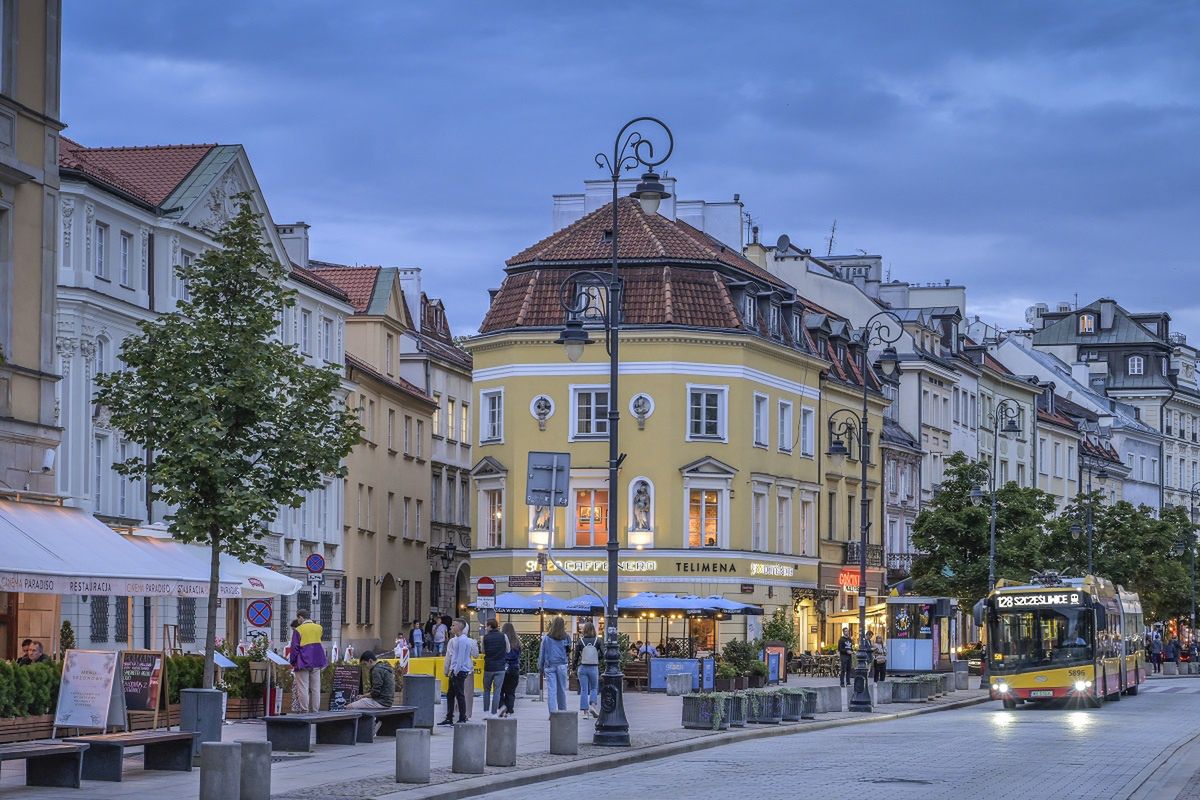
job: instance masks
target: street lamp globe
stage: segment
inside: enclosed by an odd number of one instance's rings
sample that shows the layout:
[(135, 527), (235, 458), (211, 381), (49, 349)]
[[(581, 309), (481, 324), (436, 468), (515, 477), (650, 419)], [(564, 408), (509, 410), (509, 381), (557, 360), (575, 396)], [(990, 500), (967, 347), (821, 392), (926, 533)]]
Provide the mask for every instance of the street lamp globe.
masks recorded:
[(564, 345), (568, 359), (572, 362), (576, 362), (581, 358), (585, 346), (592, 343), (588, 334), (584, 328), (581, 319), (571, 319), (566, 322), (555, 343)]
[(1077, 522), (1073, 522), (1070, 527), (1070, 533), (1073, 539), (1078, 540), (1082, 534), (1082, 526)]
[(1021, 430), (1015, 418), (1010, 417), (1005, 424), (1002, 431), (1005, 434), (1019, 434)]
[(638, 200), (644, 213), (649, 216), (657, 213), (661, 200), (666, 199), (672, 196), (666, 190), (658, 174), (650, 170), (643, 174), (642, 178), (635, 190), (630, 196)]
[(972, 487), (969, 496), (970, 501), (972, 505), (977, 507), (982, 504), (984, 496), (981, 488), (977, 485)]
[(831, 465), (836, 471), (841, 471), (848, 455), (848, 451), (842, 438), (839, 436), (833, 439), (826, 454), (831, 459)]
[(883, 350), (881, 355), (877, 362), (877, 365), (886, 378), (890, 378), (894, 376), (898, 368), (899, 360), (896, 348), (889, 346)]

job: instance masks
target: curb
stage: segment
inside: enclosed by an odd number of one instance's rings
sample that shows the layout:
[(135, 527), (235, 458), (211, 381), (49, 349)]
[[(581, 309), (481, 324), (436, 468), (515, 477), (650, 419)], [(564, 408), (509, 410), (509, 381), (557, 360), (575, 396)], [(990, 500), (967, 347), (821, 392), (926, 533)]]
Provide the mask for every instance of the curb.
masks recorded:
[(503, 774), (495, 774), (465, 779), (435, 787), (401, 790), (377, 796), (407, 800), (455, 800), (533, 784), (591, 773), (752, 740), (788, 735), (800, 734), (849, 726), (876, 723), (936, 712), (960, 709), (991, 701), (989, 695), (932, 706), (922, 707), (868, 717), (833, 720), (794, 727), (765, 727), (652, 746), (598, 757)]

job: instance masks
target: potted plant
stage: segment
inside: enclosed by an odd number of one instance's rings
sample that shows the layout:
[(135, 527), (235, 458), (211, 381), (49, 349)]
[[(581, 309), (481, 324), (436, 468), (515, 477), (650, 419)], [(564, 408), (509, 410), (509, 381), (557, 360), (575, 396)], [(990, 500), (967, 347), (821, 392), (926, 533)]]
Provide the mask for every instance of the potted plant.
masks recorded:
[(721, 692), (683, 695), (682, 722), (684, 728), (689, 729), (720, 731), (728, 729), (730, 725), (728, 700), (731, 695)]
[(783, 687), (776, 690), (782, 699), (782, 721), (797, 721), (804, 719), (812, 718), (815, 711), (816, 692), (810, 689), (791, 687)]
[(735, 692), (727, 695), (726, 700), (726, 715), (729, 721), (730, 727), (743, 727), (746, 725), (748, 709), (748, 701), (747, 697), (739, 692)]
[(738, 676), (738, 672), (734, 665), (726, 661), (722, 661), (716, 666), (714, 682), (716, 692), (730, 692), (735, 690)]
[(747, 722), (761, 724), (778, 724), (782, 721), (783, 705), (783, 697), (774, 691), (752, 691), (746, 693), (748, 702)]
[(750, 689), (759, 689), (765, 687), (767, 681), (768, 671), (767, 663), (757, 660), (751, 663), (748, 676)]

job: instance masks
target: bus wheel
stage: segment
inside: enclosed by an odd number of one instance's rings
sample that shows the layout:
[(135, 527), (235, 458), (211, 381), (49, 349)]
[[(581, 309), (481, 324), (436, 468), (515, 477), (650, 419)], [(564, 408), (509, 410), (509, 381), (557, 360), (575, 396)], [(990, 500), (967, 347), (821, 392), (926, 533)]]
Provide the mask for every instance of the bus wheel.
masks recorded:
[(1016, 708), (1016, 701), (1009, 699), (1003, 699), (1003, 708), (1007, 710), (1011, 710)]

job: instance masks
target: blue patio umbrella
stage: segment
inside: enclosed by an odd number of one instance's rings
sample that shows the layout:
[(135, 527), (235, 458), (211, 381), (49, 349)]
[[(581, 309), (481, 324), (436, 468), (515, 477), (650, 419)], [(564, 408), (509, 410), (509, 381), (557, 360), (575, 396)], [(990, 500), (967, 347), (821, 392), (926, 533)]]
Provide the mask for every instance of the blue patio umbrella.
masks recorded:
[[(568, 600), (544, 593), (526, 594), (511, 592), (505, 592), (496, 596), (494, 610), (498, 613), (524, 613), (531, 614), (543, 611), (558, 613), (568, 613)], [(476, 603), (469, 603), (467, 607), (476, 608)]]

